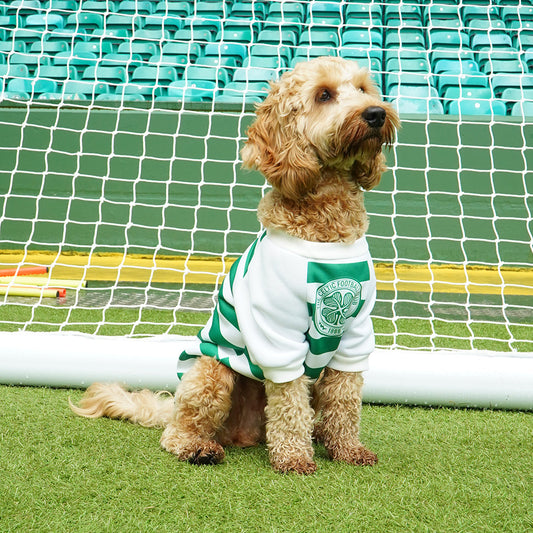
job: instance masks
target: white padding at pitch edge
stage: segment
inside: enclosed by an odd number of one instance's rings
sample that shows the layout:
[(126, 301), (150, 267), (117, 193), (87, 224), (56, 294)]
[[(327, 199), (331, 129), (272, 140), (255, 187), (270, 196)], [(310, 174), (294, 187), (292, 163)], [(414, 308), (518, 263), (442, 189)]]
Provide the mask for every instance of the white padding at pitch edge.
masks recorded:
[[(119, 382), (133, 388), (147, 388), (155, 390), (174, 390), (177, 384), (176, 371), (177, 356), (195, 337), (167, 336), (139, 338), (98, 336), (76, 333), (0, 332), (0, 384), (84, 388), (96, 381)], [(415, 351), (378, 349), (371, 355), (369, 371), (365, 373), (364, 401), (369, 402), (395, 404), (533, 410), (533, 353), (516, 353), (473, 351)]]

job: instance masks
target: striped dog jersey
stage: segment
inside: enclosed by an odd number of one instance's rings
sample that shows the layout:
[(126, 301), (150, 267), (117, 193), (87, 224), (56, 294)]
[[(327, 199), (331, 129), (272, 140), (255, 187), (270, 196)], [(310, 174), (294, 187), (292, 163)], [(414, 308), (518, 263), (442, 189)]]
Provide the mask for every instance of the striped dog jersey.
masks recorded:
[(370, 315), (376, 299), (376, 285), (373, 267), (366, 240), (362, 238), (353, 243), (321, 243), (301, 240), (278, 230), (267, 230), (262, 233), (232, 266), (220, 289), (217, 304), (208, 322), (198, 335), (196, 340), (181, 353), (178, 362), (178, 379), (203, 355), (213, 357), (237, 372), (251, 378), (282, 383), (294, 380), (304, 374), (315, 380), (326, 366), (340, 371), (357, 372), (368, 368), (368, 357), (374, 348), (374, 335)]

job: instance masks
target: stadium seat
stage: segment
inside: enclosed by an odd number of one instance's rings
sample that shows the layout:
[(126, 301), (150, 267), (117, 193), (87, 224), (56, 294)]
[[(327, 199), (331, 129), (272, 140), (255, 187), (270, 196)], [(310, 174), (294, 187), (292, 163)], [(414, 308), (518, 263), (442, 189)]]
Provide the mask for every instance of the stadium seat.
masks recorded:
[(438, 99), (439, 95), (435, 87), (428, 85), (420, 86), (422, 85), (394, 85), (391, 89), (387, 96), (389, 98), (403, 97), (418, 98), (434, 98)]
[(141, 17), (136, 16), (130, 14), (122, 13), (120, 14), (108, 14), (105, 19), (105, 26), (107, 30), (120, 29), (124, 29), (128, 35), (133, 35), (134, 32), (142, 27), (141, 22)]
[(462, 87), (454, 86), (452, 87), (448, 87), (444, 93), (443, 98), (445, 105), (445, 109), (447, 110), (451, 101), (459, 99), (482, 100), (489, 100), (493, 98), (492, 90), (488, 87)]
[(449, 113), (453, 115), (506, 115), (506, 105), (501, 101), (492, 99), (490, 100), (470, 100), (460, 99), (451, 101), (449, 108)]
[(482, 33), (473, 35), (471, 41), (471, 47), (474, 51), (486, 49), (491, 50), (499, 48), (511, 48), (512, 44), (511, 37), (504, 33), (490, 33), (484, 34)]
[(0, 64), (0, 79), (15, 78), (29, 78), (30, 76), (28, 67), (24, 64)]
[(296, 46), (298, 41), (297, 35), (294, 31), (280, 30), (282, 29), (277, 30), (262, 30), (259, 34), (258, 39), (258, 43), (276, 45), (283, 44), (289, 46)]
[(338, 47), (340, 43), (338, 28), (330, 27), (322, 27), (311, 27), (307, 30), (302, 31), (299, 38), (299, 46), (315, 46)]
[(155, 5), (151, 1), (131, 0), (122, 0), (116, 3), (116, 8), (117, 12), (131, 14), (150, 15), (153, 13)]
[(512, 88), (517, 89), (526, 89), (528, 90), (533, 88), (533, 75), (493, 74), (490, 79), (491, 86), (495, 96), (500, 97), (506, 89)]
[(91, 30), (100, 29), (104, 28), (104, 16), (103, 14), (84, 11), (81, 11), (67, 16), (65, 27), (74, 30), (79, 31), (80, 28), (87, 30)]
[(86, 53), (92, 53), (99, 57), (105, 54), (113, 52), (113, 47), (111, 43), (105, 41), (103, 42), (79, 42), (74, 44), (72, 51), (73, 55), (78, 55)]
[(79, 79), (78, 70), (73, 66), (44, 65), (40, 66), (38, 74), (40, 78), (53, 79), (59, 81), (64, 81), (68, 79), (74, 80)]
[(191, 15), (193, 11), (193, 2), (171, 1), (162, 1), (157, 3), (155, 9), (154, 13), (163, 16), (171, 15), (172, 16), (183, 17), (183, 18), (187, 17)]
[[(174, 33), (173, 38), (176, 41), (188, 43), (187, 42), (203, 43), (212, 42), (215, 40), (212, 32), (206, 29), (194, 28), (193, 29), (184, 27)], [(168, 41), (169, 37), (166, 38)]]
[(91, 66), (87, 67), (82, 74), (81, 79), (86, 80), (92, 80), (103, 81), (112, 84), (124, 84), (128, 79), (128, 74), (124, 66), (114, 66), (116, 67), (98, 65), (97, 67)]
[(479, 5), (467, 5), (462, 7), (462, 19), (464, 24), (468, 26), (471, 21), (480, 20), (489, 20), (495, 17), (498, 17), (499, 12), (497, 6)]
[(194, 81), (208, 81), (214, 84), (218, 88), (222, 88), (230, 81), (227, 69), (204, 66), (188, 65), (185, 70), (183, 76), (183, 80)]
[[(23, 53), (27, 51), (26, 43), (22, 41), (4, 41), (0, 40), (0, 53), (4, 54), (8, 54), (12, 52), (19, 52)], [(40, 44), (40, 42), (36, 42), (31, 45), (32, 46), (35, 44)], [(35, 53), (39, 53), (37, 50), (32, 50)], [(30, 49), (31, 50), (31, 46)]]
[(238, 66), (240, 66), (248, 55), (248, 49), (246, 45), (239, 43), (233, 43), (221, 42), (219, 43), (207, 43), (204, 49), (204, 55), (207, 57), (233, 58)]
[(36, 54), (41, 54), (53, 55), (62, 52), (66, 52), (70, 50), (70, 43), (63, 41), (52, 41), (45, 40), (41, 41), (38, 41), (32, 44), (30, 48), (30, 52)]
[(91, 11), (108, 12), (108, 11), (112, 12), (116, 11), (116, 2), (108, 0), (103, 1), (99, 0), (82, 0), (80, 7), (82, 11)]
[(90, 97), (100, 94), (107, 94), (111, 92), (110, 84), (104, 82), (91, 80), (66, 80), (62, 86), (64, 94), (81, 94)]
[(89, 52), (74, 54), (70, 51), (66, 51), (64, 52), (60, 52), (54, 55), (52, 61), (52, 65), (70, 65), (78, 67), (86, 67), (92, 65), (96, 65), (99, 60), (97, 55), (93, 53)]
[(237, 62), (234, 57), (212, 56), (201, 56), (196, 61), (195, 65), (199, 66), (216, 67), (221, 67), (229, 71), (237, 67)]
[(374, 46), (382, 49), (383, 41), (382, 33), (377, 30), (369, 28), (370, 29), (349, 29), (344, 31), (341, 37), (342, 45), (347, 47), (354, 46), (363, 46), (365, 47)]
[(345, 24), (349, 26), (352, 25), (359, 25), (354, 22), (357, 21), (362, 21), (366, 20), (370, 23), (363, 25), (377, 26), (382, 24), (382, 4), (363, 2), (355, 2), (353, 3), (347, 3), (345, 10)]
[(443, 2), (438, 4), (430, 4), (427, 8), (424, 20), (426, 25), (431, 28), (438, 21), (446, 21), (450, 23), (450, 27), (455, 27), (455, 21), (461, 22), (461, 18), (459, 8), (459, 6), (451, 4), (452, 5), (448, 5)]
[(492, 60), (486, 61), (483, 68), (483, 72), (486, 74), (507, 73), (513, 74), (520, 73), (527, 73), (528, 71), (527, 65), (523, 63), (518, 59), (512, 60), (496, 60)]
[(36, 14), (30, 15), (25, 18), (24, 27), (28, 29), (39, 29), (43, 31), (47, 30), (52, 31), (56, 29), (62, 29), (65, 25), (64, 17), (58, 14), (46, 13), (48, 14)]
[(171, 16), (162, 16), (157, 14), (149, 16), (142, 17), (142, 28), (148, 30), (153, 30), (160, 31), (164, 30), (168, 31), (172, 33), (183, 28), (185, 23), (185, 19), (179, 17)]
[(256, 56), (252, 55), (245, 59), (243, 66), (246, 67), (254, 67), (270, 69), (283, 69), (287, 67), (287, 65), (283, 59), (275, 56)]
[[(520, 53), (514, 48), (505, 47), (507, 48), (491, 49), (476, 52), (476, 60), (480, 68), (480, 70), (484, 72), (489, 70), (491, 68), (486, 66), (487, 63), (496, 61), (501, 62), (509, 61), (509, 62), (513, 63), (520, 60)], [(527, 66), (527, 58), (525, 55), (524, 60)], [(506, 67), (502, 65), (506, 72), (507, 71)]]
[(242, 18), (252, 20), (264, 20), (266, 15), (267, 10), (265, 4), (261, 2), (240, 2), (236, 1), (231, 8), (230, 17), (233, 18)]
[(183, 101), (187, 100), (193, 102), (212, 101), (219, 91), (216, 83), (210, 81), (198, 80), (178, 80), (170, 84), (168, 88), (168, 97), (176, 100), (174, 101)]
[(417, 24), (422, 26), (422, 12), (421, 7), (417, 4), (389, 4), (385, 3), (384, 6), (385, 9), (383, 17), (385, 27), (404, 25), (411, 26)]
[(13, 93), (27, 93), (31, 98), (32, 94), (34, 97), (39, 94), (47, 92), (56, 92), (58, 87), (58, 82), (54, 80), (45, 79), (12, 78), (7, 83), (7, 91)]
[(512, 106), (511, 115), (514, 116), (522, 116), (533, 117), (533, 101), (521, 101), (516, 103)]
[(309, 11), (306, 19), (309, 24), (314, 25), (327, 25), (340, 26), (343, 20), (342, 3), (332, 2), (313, 1), (309, 3)]
[(430, 66), (428, 60), (424, 58), (416, 59), (393, 58), (387, 60), (385, 69), (388, 71), (403, 72), (430, 72)]
[(262, 68), (246, 68), (242, 68), (236, 69), (233, 78), (233, 82), (250, 83), (268, 83), (268, 81), (275, 79), (279, 77), (279, 71), (274, 69)]
[(50, 65), (51, 63), (50, 58), (39, 54), (27, 53), (12, 53), (7, 59), (8, 63), (13, 65), (20, 64), (27, 65), (30, 74), (34, 72), (38, 67), (40, 65)]
[(469, 39), (467, 34), (459, 30), (444, 29), (438, 28), (440, 29), (432, 29), (428, 30), (428, 48), (433, 51), (434, 49), (443, 48), (464, 49), (469, 47)]
[(39, 0), (13, 0), (7, 3), (7, 7), (6, 12), (7, 15), (13, 15), (15, 14), (27, 16), (40, 13), (43, 7)]
[(299, 2), (270, 2), (269, 7), (268, 16), (271, 17), (276, 16), (279, 22), (284, 21), (288, 17), (296, 17), (299, 22), (304, 22), (306, 18), (306, 4)]
[(509, 109), (517, 102), (522, 101), (533, 101), (533, 88), (528, 89), (514, 88), (508, 88), (503, 91), (500, 98), (505, 102)]
[[(117, 94), (122, 94), (125, 100), (151, 100), (158, 96), (163, 96), (165, 92), (165, 88), (156, 84), (147, 84), (143, 81), (140, 83), (131, 82), (117, 88)], [(142, 99), (135, 98), (142, 95)]]
[(107, 67), (120, 66), (124, 66), (127, 70), (130, 77), (134, 69), (144, 64), (142, 57), (138, 54), (111, 53), (103, 56), (103, 58), (99, 61), (99, 65)]
[(425, 87), (429, 87), (432, 85), (431, 80), (431, 74), (423, 72), (417, 73), (410, 72), (404, 73), (399, 73), (389, 72), (384, 74), (384, 86), (386, 95), (391, 94), (391, 92), (395, 86), (406, 86)]
[(409, 114), (443, 114), (443, 107), (440, 101), (435, 98), (429, 99), (423, 98), (405, 97), (401, 96), (392, 100), (391, 103), (400, 113), (400, 115), (404, 113)]
[(292, 49), (287, 46), (279, 46), (267, 44), (255, 44), (251, 49), (251, 55), (268, 57), (275, 56), (279, 57), (284, 60), (287, 65), (289, 63), (292, 56)]
[[(131, 55), (140, 56), (143, 61), (147, 61), (151, 57), (159, 54), (159, 48), (154, 42), (132, 41), (127, 41), (119, 45), (117, 49), (117, 53), (127, 55)], [(113, 52), (113, 48), (111, 45), (108, 50), (101, 52), (106, 55)]]
[(335, 47), (311, 46), (300, 46), (295, 49), (294, 54), (294, 59), (297, 57), (302, 57), (308, 59), (324, 56), (337, 56), (339, 50)]
[(131, 38), (132, 42), (153, 42), (158, 43), (165, 40), (170, 40), (171, 32), (162, 28), (158, 29), (136, 29)]

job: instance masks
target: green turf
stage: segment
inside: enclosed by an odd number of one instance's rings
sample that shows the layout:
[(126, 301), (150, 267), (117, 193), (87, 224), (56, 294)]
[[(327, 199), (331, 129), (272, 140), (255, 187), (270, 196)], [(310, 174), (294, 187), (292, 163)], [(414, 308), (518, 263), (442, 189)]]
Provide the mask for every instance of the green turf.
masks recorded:
[(2, 498), (0, 502), (0, 525), (2, 532), (137, 532), (348, 532), (524, 532), (533, 530), (533, 453), (533, 414), (520, 412), (431, 409), (364, 405), (362, 435), (364, 442), (380, 456), (376, 467), (357, 467), (328, 461), (321, 446), (316, 447), (318, 473), (307, 477), (275, 474), (269, 467), (265, 446), (244, 450), (229, 448), (223, 465), (199, 467), (180, 462), (159, 448), (160, 431), (106, 419), (88, 420), (76, 417), (68, 408), (67, 399), (79, 400), (81, 391), (34, 388), (0, 387), (0, 471), (2, 475)]

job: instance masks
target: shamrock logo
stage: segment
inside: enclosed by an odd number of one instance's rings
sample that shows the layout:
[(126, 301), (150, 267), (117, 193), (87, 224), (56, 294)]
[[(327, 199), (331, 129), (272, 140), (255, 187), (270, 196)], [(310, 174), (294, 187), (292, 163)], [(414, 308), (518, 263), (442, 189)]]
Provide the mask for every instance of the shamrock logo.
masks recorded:
[(322, 285), (317, 289), (316, 294), (314, 320), (317, 331), (323, 335), (334, 336), (342, 335), (346, 322), (349, 317), (354, 316), (360, 304), (361, 298), (361, 286), (359, 282), (355, 280), (346, 278), (331, 281)]

